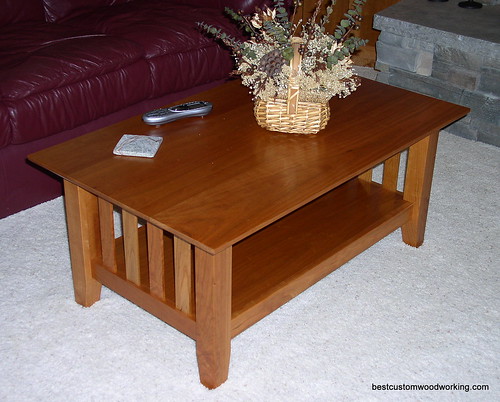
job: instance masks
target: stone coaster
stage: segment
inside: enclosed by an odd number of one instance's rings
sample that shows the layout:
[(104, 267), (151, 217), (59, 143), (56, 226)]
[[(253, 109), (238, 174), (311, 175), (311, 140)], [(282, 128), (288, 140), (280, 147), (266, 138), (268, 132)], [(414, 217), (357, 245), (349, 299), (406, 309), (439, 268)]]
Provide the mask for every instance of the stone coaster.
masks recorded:
[(143, 157), (151, 158), (155, 156), (163, 140), (162, 137), (138, 135), (124, 134), (112, 152), (116, 155)]

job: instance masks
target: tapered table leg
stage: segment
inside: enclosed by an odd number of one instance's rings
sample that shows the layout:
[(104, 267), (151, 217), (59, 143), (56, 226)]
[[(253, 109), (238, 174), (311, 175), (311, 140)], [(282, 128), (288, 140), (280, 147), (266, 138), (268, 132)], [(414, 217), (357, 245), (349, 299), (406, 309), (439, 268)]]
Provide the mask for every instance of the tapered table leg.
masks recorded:
[(76, 302), (86, 307), (90, 306), (100, 299), (101, 288), (101, 284), (92, 277), (92, 261), (95, 259), (101, 259), (101, 247), (99, 225), (98, 203), (97, 197), (77, 186), (67, 181), (64, 181), (66, 213), (69, 241), (75, 298)]
[(413, 203), (413, 208), (410, 220), (402, 226), (402, 233), (403, 241), (411, 246), (418, 247), (423, 243), (427, 217), (435, 159), (436, 154), (439, 131), (431, 133), (431, 134), (409, 148), (408, 159), (404, 191), (404, 199)]
[(195, 254), (195, 279), (196, 301), (196, 344), (200, 381), (207, 387), (211, 389), (216, 388), (226, 380), (228, 376), (230, 353), (231, 329), (231, 294), (232, 248), (230, 247), (217, 254), (212, 255), (196, 247)]

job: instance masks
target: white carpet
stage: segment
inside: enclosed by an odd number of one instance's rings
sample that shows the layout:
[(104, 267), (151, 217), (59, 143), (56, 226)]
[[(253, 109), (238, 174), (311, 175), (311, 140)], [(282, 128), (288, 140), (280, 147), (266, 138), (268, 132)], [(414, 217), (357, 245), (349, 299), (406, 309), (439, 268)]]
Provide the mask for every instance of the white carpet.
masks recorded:
[[(499, 241), (500, 237), (500, 149), (442, 133), (440, 140), (425, 243), (418, 250), (402, 243), (398, 230), (233, 340), (229, 380), (215, 391), (209, 391), (198, 382), (195, 342), (108, 290), (103, 288), (102, 300), (90, 308), (82, 308), (73, 301), (70, 267), (62, 198), (0, 220), (0, 401), (228, 401), (461, 400), (500, 401)], [(377, 391), (371, 385), (445, 385), (453, 389), (443, 391)], [(489, 384), (489, 391), (466, 391), (466, 386)]]

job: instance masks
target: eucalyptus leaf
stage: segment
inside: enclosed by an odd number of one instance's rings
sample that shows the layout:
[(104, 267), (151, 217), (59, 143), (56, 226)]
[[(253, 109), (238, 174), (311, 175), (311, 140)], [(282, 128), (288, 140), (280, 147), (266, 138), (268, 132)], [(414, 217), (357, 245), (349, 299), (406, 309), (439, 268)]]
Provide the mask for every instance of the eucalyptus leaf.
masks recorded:
[(282, 54), (284, 58), (288, 61), (292, 60), (294, 53), (293, 48), (291, 47), (287, 47), (283, 49)]

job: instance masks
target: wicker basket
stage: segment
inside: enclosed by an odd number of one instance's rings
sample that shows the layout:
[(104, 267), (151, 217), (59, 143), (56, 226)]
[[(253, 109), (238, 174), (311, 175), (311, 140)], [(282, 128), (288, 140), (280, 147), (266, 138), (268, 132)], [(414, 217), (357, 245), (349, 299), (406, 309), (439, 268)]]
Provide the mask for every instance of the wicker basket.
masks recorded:
[(282, 99), (276, 99), (267, 101), (257, 100), (254, 107), (254, 113), (257, 121), (260, 126), (268, 130), (288, 133), (309, 134), (314, 134), (326, 127), (330, 116), (329, 103), (298, 102), (296, 112), (292, 114), (288, 113), (288, 100)]
[(265, 100), (259, 99), (255, 101), (254, 112), (257, 121), (260, 126), (268, 130), (288, 133), (309, 134), (314, 134), (326, 127), (330, 116), (330, 111), (328, 102), (320, 103), (313, 102), (299, 101), (299, 87), (298, 76), (301, 60), (301, 56), (299, 52), (299, 47), (302, 40), (299, 38), (292, 38), (292, 46), (294, 50), (294, 55), (291, 61), (291, 72), (288, 85), (288, 95), (286, 99), (271, 99)]

